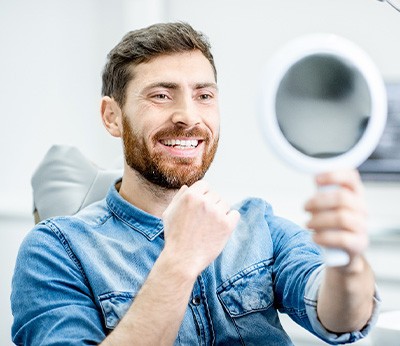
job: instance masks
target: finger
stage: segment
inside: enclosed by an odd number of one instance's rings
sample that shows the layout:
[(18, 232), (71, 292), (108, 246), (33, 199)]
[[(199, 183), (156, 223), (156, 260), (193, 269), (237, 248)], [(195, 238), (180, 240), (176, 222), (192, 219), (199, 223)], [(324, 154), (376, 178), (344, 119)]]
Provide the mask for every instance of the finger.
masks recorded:
[(360, 194), (364, 193), (364, 188), (358, 171), (353, 169), (349, 170), (343, 170), (332, 172), (328, 172), (316, 175), (316, 181), (317, 185), (339, 185), (344, 187), (350, 190)]
[(313, 215), (309, 222), (307, 223), (307, 227), (316, 231), (321, 231), (330, 230), (334, 229), (343, 230), (355, 233), (367, 233), (366, 219), (362, 216), (345, 209), (341, 210), (332, 210), (319, 212)]
[(164, 219), (165, 217), (170, 211), (173, 207), (179, 200), (183, 194), (187, 191), (188, 187), (187, 185), (183, 185), (178, 191), (172, 199), (170, 203), (167, 208), (166, 208), (162, 214), (162, 218)]
[(222, 213), (227, 214), (231, 211), (231, 206), (224, 200), (220, 199), (216, 204), (217, 207)]
[[(208, 183), (204, 181), (198, 181), (190, 187), (190, 192), (197, 193), (203, 195), (206, 201), (212, 204), (217, 204), (222, 203), (222, 199), (220, 195), (214, 191), (210, 189), (210, 187)], [(229, 207), (228, 207), (227, 211), (231, 208)]]
[(204, 195), (207, 201), (213, 204), (219, 204), (217, 203), (222, 202), (220, 195), (216, 193), (216, 192), (212, 190), (208, 190)]
[(325, 230), (327, 231), (317, 232), (313, 234), (313, 240), (321, 246), (328, 248), (338, 248), (343, 249), (347, 252), (353, 255), (360, 254), (364, 252), (368, 246), (368, 237), (363, 234), (356, 234), (344, 231), (334, 230)]
[(188, 188), (188, 186), (187, 185), (183, 185), (178, 191), (175, 195), (173, 199), (174, 200), (179, 199), (181, 195), (185, 194), (184, 193)]
[(366, 201), (357, 194), (347, 189), (342, 189), (338, 188), (338, 189), (331, 191), (322, 191), (317, 193), (316, 195), (306, 202), (305, 206), (305, 210), (309, 212), (315, 212), (332, 209), (346, 209), (358, 212), (366, 217), (367, 213), (367, 208)]
[(199, 194), (205, 194), (210, 191), (210, 187), (208, 183), (204, 180), (200, 180), (196, 182), (189, 187), (189, 191), (192, 192)]

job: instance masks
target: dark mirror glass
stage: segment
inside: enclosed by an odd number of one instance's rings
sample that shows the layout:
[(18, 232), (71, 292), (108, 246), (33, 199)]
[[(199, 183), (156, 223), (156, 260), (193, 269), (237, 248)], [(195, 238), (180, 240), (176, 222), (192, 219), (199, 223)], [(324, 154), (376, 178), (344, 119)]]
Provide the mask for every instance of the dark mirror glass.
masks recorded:
[(355, 146), (366, 129), (371, 113), (371, 97), (368, 85), (362, 74), (348, 62), (335, 56), (323, 53), (311, 55), (301, 59), (290, 67), (282, 79), (277, 91), (275, 107), (278, 124), (284, 136), (292, 146), (305, 155), (317, 158), (331, 158), (345, 153)]

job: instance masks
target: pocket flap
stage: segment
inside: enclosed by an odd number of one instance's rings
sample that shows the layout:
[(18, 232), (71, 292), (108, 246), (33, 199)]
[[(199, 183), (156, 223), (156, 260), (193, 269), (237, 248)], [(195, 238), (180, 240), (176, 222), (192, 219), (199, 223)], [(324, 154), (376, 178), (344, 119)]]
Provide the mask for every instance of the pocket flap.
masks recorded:
[(218, 288), (217, 293), (222, 304), (229, 314), (234, 317), (238, 317), (254, 311), (263, 310), (269, 308), (273, 303), (273, 290), (271, 273), (272, 267), (268, 265), (269, 261), (258, 263), (248, 268), (247, 268), (226, 281)]
[(110, 329), (114, 329), (118, 323), (125, 314), (131, 305), (133, 301), (134, 295), (130, 292), (123, 292), (115, 291), (100, 295), (99, 298), (105, 321), (106, 327)]

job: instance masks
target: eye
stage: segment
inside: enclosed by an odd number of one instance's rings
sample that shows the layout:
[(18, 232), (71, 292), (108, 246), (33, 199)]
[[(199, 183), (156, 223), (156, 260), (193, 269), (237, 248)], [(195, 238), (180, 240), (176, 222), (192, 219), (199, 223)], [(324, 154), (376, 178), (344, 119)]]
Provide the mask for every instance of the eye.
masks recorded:
[(165, 94), (157, 94), (153, 96), (153, 98), (160, 99), (160, 100), (164, 100), (168, 99), (168, 96)]
[(199, 95), (199, 99), (202, 101), (209, 101), (213, 99), (213, 95), (209, 93), (206, 93)]
[(171, 99), (171, 95), (161, 92), (157, 92), (159, 93), (155, 93), (150, 96), (151, 100), (156, 103), (168, 103)]

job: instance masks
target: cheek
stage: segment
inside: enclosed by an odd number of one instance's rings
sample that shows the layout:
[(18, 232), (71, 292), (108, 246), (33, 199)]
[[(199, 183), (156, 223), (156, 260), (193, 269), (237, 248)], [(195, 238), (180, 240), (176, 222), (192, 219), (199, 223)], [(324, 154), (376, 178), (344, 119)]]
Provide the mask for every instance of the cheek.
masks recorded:
[(204, 125), (208, 128), (211, 133), (212, 137), (218, 137), (220, 132), (220, 114), (218, 105), (211, 105), (208, 107), (204, 108), (198, 112), (204, 115), (202, 119)]
[(217, 119), (212, 119), (212, 121), (208, 121), (206, 124), (206, 125), (209, 129), (213, 138), (217, 138), (219, 137), (220, 129), (220, 123), (219, 118)]

